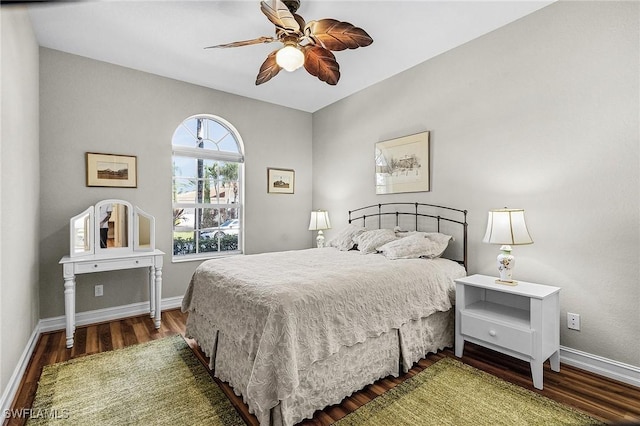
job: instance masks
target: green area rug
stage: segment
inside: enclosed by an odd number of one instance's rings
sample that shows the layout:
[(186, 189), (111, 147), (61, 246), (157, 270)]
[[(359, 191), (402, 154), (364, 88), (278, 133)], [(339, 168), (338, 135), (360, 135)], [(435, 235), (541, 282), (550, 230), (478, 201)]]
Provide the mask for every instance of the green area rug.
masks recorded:
[(229, 426), (245, 424), (222, 391), (213, 380), (180, 335), (80, 358), (44, 367), (30, 414), (29, 425), (211, 425)]
[(578, 411), (450, 358), (444, 358), (338, 421), (335, 426), (363, 425), (388, 426), (409, 425), (413, 426), (430, 425), (480, 426), (509, 425), (590, 425), (602, 423)]

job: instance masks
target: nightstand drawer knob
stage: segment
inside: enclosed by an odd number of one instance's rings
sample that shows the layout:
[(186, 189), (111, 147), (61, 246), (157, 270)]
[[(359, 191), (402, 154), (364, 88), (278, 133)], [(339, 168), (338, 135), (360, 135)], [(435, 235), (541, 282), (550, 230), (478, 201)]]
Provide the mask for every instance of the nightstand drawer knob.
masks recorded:
[(497, 334), (495, 330), (491, 329), (490, 331), (489, 329), (489, 335), (493, 337), (495, 337)]

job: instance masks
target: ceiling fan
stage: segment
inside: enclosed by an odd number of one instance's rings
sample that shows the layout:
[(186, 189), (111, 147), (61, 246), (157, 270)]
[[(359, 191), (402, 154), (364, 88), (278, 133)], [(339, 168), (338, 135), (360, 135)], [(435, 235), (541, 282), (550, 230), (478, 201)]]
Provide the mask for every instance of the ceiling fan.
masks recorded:
[(310, 74), (331, 85), (336, 85), (340, 77), (339, 65), (332, 51), (337, 51), (369, 46), (373, 40), (366, 31), (347, 22), (343, 22), (333, 19), (323, 19), (307, 22), (296, 12), (300, 5), (300, 0), (271, 0), (260, 2), (262, 11), (275, 26), (275, 37), (264, 36), (254, 39), (206, 47), (204, 48), (223, 48), (238, 47), (277, 41), (285, 46), (270, 53), (262, 65), (256, 79), (255, 85), (259, 85), (268, 81), (279, 73), (283, 68), (289, 71), (293, 71), (303, 66)]

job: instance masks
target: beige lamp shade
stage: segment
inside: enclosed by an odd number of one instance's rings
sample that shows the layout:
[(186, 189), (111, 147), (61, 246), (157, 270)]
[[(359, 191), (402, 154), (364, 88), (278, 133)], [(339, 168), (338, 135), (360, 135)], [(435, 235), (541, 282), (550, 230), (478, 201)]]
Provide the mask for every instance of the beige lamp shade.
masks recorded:
[(309, 225), (309, 230), (314, 231), (319, 231), (329, 229), (331, 228), (328, 212), (324, 210), (317, 210), (311, 212), (310, 224)]
[(505, 209), (490, 210), (488, 214), (488, 221), (485, 235), (483, 239), (485, 243), (509, 245), (521, 245), (534, 243), (527, 228), (523, 209)]

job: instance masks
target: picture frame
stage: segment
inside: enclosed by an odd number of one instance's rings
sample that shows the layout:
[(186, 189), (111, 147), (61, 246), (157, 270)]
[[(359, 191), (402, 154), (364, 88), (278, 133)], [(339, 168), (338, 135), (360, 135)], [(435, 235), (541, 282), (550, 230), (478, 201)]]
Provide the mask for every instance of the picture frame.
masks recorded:
[(286, 194), (294, 194), (295, 178), (295, 172), (293, 169), (267, 168), (267, 193)]
[(429, 131), (375, 143), (375, 182), (376, 194), (390, 194), (410, 192), (430, 192), (430, 152)]
[(137, 188), (137, 157), (135, 156), (86, 152), (86, 186), (91, 187), (110, 187), (133, 188)]

